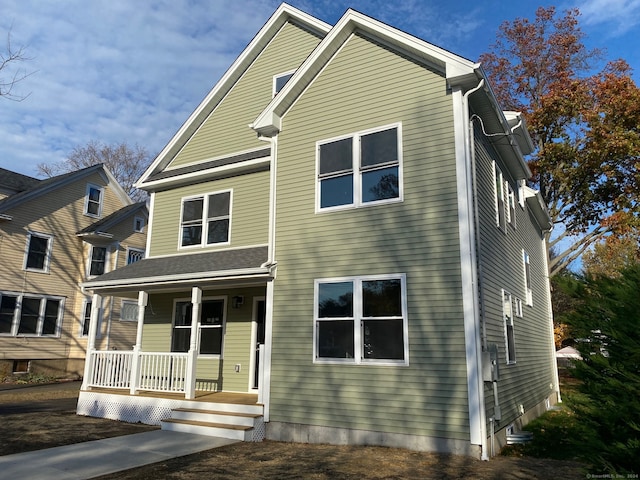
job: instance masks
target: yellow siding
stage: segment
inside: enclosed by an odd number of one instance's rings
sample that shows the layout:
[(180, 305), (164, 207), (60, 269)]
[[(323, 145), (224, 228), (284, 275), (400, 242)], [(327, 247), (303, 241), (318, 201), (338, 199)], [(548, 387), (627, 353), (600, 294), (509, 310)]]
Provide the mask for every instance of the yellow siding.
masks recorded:
[(254, 148), (261, 148), (266, 145), (257, 139), (255, 132), (249, 126), (272, 98), (273, 76), (295, 69), (300, 65), (320, 41), (317, 37), (292, 24), (286, 24), (217, 107), (171, 163), (169, 168), (175, 167)]

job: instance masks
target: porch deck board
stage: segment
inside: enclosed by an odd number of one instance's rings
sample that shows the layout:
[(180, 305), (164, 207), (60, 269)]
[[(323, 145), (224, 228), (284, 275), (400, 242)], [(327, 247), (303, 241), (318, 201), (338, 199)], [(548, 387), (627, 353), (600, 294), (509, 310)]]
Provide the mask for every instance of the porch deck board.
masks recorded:
[[(214, 403), (222, 403), (244, 405), (258, 405), (258, 395), (254, 394), (233, 392), (222, 392), (196, 391), (195, 398), (190, 401)], [(184, 394), (148, 391), (139, 391), (135, 396), (167, 399), (176, 400), (185, 400)], [(100, 393), (116, 395), (131, 396), (128, 391), (119, 389), (99, 388), (93, 387), (90, 391), (96, 393)]]

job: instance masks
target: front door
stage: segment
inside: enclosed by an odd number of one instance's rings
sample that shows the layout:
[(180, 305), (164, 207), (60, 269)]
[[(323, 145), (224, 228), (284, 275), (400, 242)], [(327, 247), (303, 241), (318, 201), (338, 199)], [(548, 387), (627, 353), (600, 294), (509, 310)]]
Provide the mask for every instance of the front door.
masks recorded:
[(255, 333), (252, 356), (253, 354), (253, 362), (254, 366), (252, 374), (252, 380), (251, 389), (258, 389), (259, 385), (260, 353), (260, 346), (264, 345), (265, 337), (266, 300), (262, 299), (256, 299), (254, 303), (254, 329)]

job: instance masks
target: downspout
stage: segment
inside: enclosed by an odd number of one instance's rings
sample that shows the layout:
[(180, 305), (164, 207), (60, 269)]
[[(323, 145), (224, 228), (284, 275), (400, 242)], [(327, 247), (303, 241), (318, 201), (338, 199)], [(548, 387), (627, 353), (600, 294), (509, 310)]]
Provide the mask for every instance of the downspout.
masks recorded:
[[(477, 345), (475, 349), (476, 357), (476, 372), (479, 406), (479, 420), (481, 456), (481, 460), (489, 460), (487, 441), (486, 420), (486, 413), (484, 404), (483, 359), (482, 353), (486, 344), (485, 329), (482, 323), (482, 316), (480, 310), (480, 303), (482, 296), (482, 288), (479, 252), (476, 247), (479, 243), (479, 225), (477, 197), (475, 151), (474, 146), (473, 125), (470, 119), (469, 96), (484, 87), (485, 81), (482, 77), (477, 86), (464, 93), (462, 97), (465, 139), (465, 155), (471, 163), (471, 188), (474, 218), (473, 222), (475, 238), (469, 240), (475, 240), (475, 244), (471, 243), (470, 248), (476, 250), (475, 261), (471, 268), (475, 271), (475, 278), (476, 286), (474, 294), (474, 326)], [(481, 336), (483, 347), (478, 349)]]

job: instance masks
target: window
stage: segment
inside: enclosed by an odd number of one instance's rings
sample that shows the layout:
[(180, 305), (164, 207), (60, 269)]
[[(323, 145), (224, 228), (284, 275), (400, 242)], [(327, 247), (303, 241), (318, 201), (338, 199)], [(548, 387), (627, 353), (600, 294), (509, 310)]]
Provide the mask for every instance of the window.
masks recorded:
[(530, 257), (528, 253), (523, 250), (523, 262), (524, 280), (526, 292), (526, 304), (532, 307), (532, 287), (531, 278), (530, 261)]
[(53, 238), (49, 235), (32, 232), (30, 232), (28, 236), (27, 252), (25, 258), (25, 269), (30, 271), (45, 272), (49, 272), (49, 267)]
[(87, 300), (84, 305), (83, 314), (81, 321), (81, 336), (88, 336), (90, 326), (90, 322), (92, 305), (91, 301)]
[[(204, 355), (221, 355), (222, 351), (222, 345), (223, 331), (225, 319), (225, 298), (203, 300), (201, 304), (199, 337), (200, 341), (199, 350), (199, 354)], [(176, 304), (172, 340), (171, 352), (186, 352), (189, 350), (191, 331), (192, 303), (189, 301), (177, 301)]]
[(145, 219), (142, 217), (134, 217), (134, 232), (143, 232), (144, 230), (145, 223)]
[(145, 254), (144, 250), (132, 248), (128, 248), (127, 251), (127, 265), (134, 263), (143, 259), (144, 259)]
[(319, 210), (353, 207), (401, 200), (401, 138), (400, 125), (386, 127), (373, 131), (368, 131), (337, 139), (317, 143), (317, 157), (318, 181), (317, 194)]
[(516, 211), (515, 204), (516, 206), (515, 193), (509, 182), (505, 182), (505, 186), (507, 194), (507, 220), (510, 225), (514, 228), (516, 227)]
[(122, 300), (121, 306), (120, 319), (121, 321), (136, 322), (138, 321), (138, 306), (137, 302), (133, 301)]
[(515, 298), (515, 316), (518, 318), (522, 318), (523, 316), (522, 300), (519, 298)]
[(273, 96), (280, 92), (285, 85), (295, 72), (295, 70), (289, 72), (273, 76)]
[(506, 358), (507, 364), (512, 364), (516, 363), (515, 346), (513, 312), (512, 298), (510, 293), (509, 293), (502, 289), (503, 309), (503, 315), (505, 335), (505, 340)]
[(100, 275), (104, 274), (106, 270), (107, 252), (107, 248), (105, 247), (91, 246), (91, 250), (89, 266), (89, 276), (93, 276)]
[(57, 336), (59, 332), (59, 326), (61, 321), (63, 309), (63, 302), (61, 298), (39, 296), (8, 293), (0, 292), (0, 335), (23, 336)]
[(406, 288), (404, 275), (381, 276), (320, 280), (315, 281), (314, 362), (381, 363), (408, 364), (407, 322), (406, 303)]
[(494, 186), (495, 202), (496, 222), (496, 226), (504, 230), (506, 225), (505, 202), (504, 182), (501, 170), (494, 161)]
[(100, 216), (102, 212), (102, 206), (104, 193), (104, 189), (95, 185), (87, 184), (87, 190), (85, 200), (85, 214), (96, 217)]
[(231, 190), (209, 194), (204, 196), (184, 199), (182, 203), (181, 234), (180, 244), (182, 247), (211, 245), (229, 243), (230, 237)]

